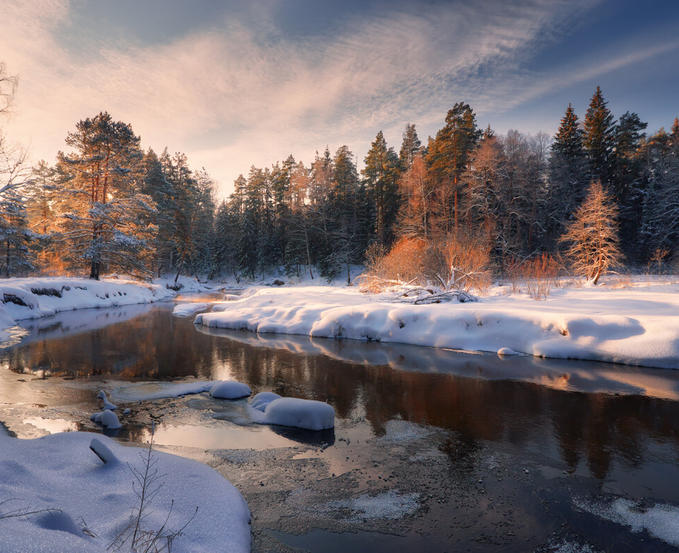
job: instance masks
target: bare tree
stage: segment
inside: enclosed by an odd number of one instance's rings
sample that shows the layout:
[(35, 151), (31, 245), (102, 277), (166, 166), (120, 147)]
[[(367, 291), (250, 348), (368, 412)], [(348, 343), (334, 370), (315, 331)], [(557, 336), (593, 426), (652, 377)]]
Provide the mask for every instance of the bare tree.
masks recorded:
[(599, 180), (591, 183), (588, 193), (584, 201), (575, 214), (575, 218), (561, 237), (560, 242), (568, 244), (567, 256), (572, 260), (572, 268), (576, 273), (585, 277), (596, 285), (601, 275), (620, 262), (622, 257), (619, 247), (617, 215), (618, 209), (611, 197), (603, 188)]

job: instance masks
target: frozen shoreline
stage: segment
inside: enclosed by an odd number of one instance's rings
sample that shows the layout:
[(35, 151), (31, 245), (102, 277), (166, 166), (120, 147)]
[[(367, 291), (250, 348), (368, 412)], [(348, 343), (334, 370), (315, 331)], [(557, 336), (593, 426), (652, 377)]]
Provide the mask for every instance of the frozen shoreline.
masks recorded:
[(627, 288), (593, 287), (555, 289), (546, 301), (536, 301), (525, 295), (503, 295), (499, 289), (478, 303), (450, 303), (430, 305), (412, 305), (392, 302), (393, 297), (362, 294), (355, 288), (301, 286), (293, 289), (261, 289), (246, 298), (217, 305), (214, 312), (198, 314), (194, 323), (208, 327), (249, 330), (254, 332), (308, 335), (314, 337), (355, 339), (491, 352), (508, 351), (543, 357), (600, 361), (663, 368), (679, 368), (679, 284), (655, 282), (636, 282)]

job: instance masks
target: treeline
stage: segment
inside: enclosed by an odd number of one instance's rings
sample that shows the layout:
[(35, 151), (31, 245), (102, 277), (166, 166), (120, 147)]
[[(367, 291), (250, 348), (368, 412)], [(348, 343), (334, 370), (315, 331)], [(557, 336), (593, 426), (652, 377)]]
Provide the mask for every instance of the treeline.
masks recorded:
[(679, 256), (679, 120), (675, 119), (670, 134), (662, 129), (649, 137), (644, 133), (647, 126), (635, 113), (626, 112), (616, 121), (598, 87), (581, 122), (570, 104), (553, 139), (545, 135), (527, 136), (513, 130), (501, 137), (489, 129), (479, 129), (472, 107), (458, 102), (446, 115), (445, 125), (423, 146), (413, 124), (406, 125), (399, 153), (388, 146), (381, 131), (372, 143), (359, 176), (353, 154), (343, 145), (332, 155), (327, 149), (307, 167), (291, 157), (266, 169), (252, 167), (247, 177), (238, 177), (232, 197), (220, 204), (216, 218), (216, 268), (250, 276), (281, 265), (296, 275), (318, 266), (323, 276), (330, 277), (380, 251), (387, 251), (398, 237), (418, 238), (439, 243), (459, 236), (469, 243), (488, 242), (495, 271), (545, 253), (555, 253), (564, 246), (561, 240), (593, 183), (598, 181), (618, 212), (619, 241), (627, 264), (636, 267), (666, 262)]
[(628, 112), (615, 119), (598, 87), (582, 122), (569, 105), (553, 140), (545, 135), (527, 136), (513, 130), (499, 137), (490, 128), (480, 129), (471, 106), (458, 102), (446, 115), (444, 126), (423, 145), (413, 124), (406, 125), (398, 154), (378, 132), (358, 172), (355, 157), (346, 145), (317, 155), (309, 166), (291, 157), (268, 168), (251, 168), (247, 176), (237, 177), (231, 197), (216, 205), (212, 180), (204, 170), (192, 171), (185, 155), (142, 151), (131, 126), (104, 113), (78, 122), (65, 139), (69, 152), (59, 152), (54, 167), (43, 162), (29, 171), (22, 170), (21, 159), (9, 155), (4, 141), (0, 142), (3, 164), (0, 171), (0, 271), (6, 276), (39, 273), (84, 272), (97, 279), (102, 272), (125, 272), (144, 277), (171, 273), (215, 277), (221, 275), (251, 278), (282, 267), (289, 275), (334, 277), (390, 248), (400, 237), (438, 243), (456, 237), (486, 241), (495, 270), (564, 247), (560, 241), (594, 181), (598, 181), (617, 207), (619, 237), (626, 263), (634, 267), (679, 258), (679, 122), (676, 118), (671, 130), (646, 136), (646, 125), (637, 114)]

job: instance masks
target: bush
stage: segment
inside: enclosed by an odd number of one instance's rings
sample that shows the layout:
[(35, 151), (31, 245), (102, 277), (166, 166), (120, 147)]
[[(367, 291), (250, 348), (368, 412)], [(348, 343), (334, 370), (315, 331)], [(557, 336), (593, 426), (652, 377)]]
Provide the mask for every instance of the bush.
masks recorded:
[(359, 278), (362, 291), (377, 293), (389, 287), (406, 285), (419, 286), (433, 286), (445, 291), (460, 290), (467, 292), (471, 289), (486, 290), (490, 284), (491, 276), (488, 268), (490, 260), (490, 245), (483, 240), (472, 238), (457, 238), (450, 236), (442, 240), (426, 241), (420, 238), (400, 238), (387, 253), (379, 246), (371, 246), (367, 253), (367, 271)]

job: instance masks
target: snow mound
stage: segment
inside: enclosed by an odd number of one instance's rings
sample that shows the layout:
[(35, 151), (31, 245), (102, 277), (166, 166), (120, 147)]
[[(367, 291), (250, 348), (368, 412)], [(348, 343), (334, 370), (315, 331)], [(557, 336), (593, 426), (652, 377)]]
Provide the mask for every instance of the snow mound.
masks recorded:
[(215, 398), (222, 399), (238, 399), (250, 396), (251, 394), (251, 389), (246, 384), (234, 381), (217, 381), (210, 389), (210, 395)]
[(674, 546), (679, 546), (679, 507), (662, 504), (657, 504), (649, 508), (641, 507), (631, 500), (619, 498), (608, 504), (601, 504), (582, 501), (575, 501), (575, 505), (582, 510), (621, 525), (630, 527), (632, 532), (640, 532), (645, 530), (653, 536)]
[(106, 409), (101, 412), (92, 414), (90, 418), (92, 421), (103, 426), (104, 427), (110, 429), (118, 429), (122, 427), (122, 426), (116, 414), (112, 410)]
[(296, 398), (282, 397), (269, 402), (264, 409), (264, 423), (292, 427), (316, 431), (334, 428), (335, 411), (331, 405), (319, 401)]
[(501, 357), (505, 356), (509, 356), (522, 355), (518, 352), (508, 347), (503, 347), (497, 350), (497, 355)]
[(193, 302), (189, 303), (180, 303), (176, 305), (173, 310), (173, 315), (179, 317), (188, 317), (200, 312), (208, 309), (210, 305), (209, 303), (204, 303)]
[[(4, 552), (36, 552), (105, 553), (118, 534), (128, 523), (134, 507), (139, 503), (132, 485), (130, 466), (142, 471), (142, 449), (123, 446), (103, 436), (81, 432), (52, 435), (32, 440), (21, 440), (0, 435), (0, 500), (16, 498), (7, 509), (23, 511), (41, 511), (37, 515), (0, 519), (0, 550)], [(191, 519), (198, 505), (196, 515), (173, 544), (173, 550), (189, 553), (212, 553), (217, 551), (244, 553), (250, 550), (250, 515), (246, 504), (238, 491), (216, 471), (198, 462), (154, 451), (158, 473), (172, 476), (164, 479), (149, 507), (145, 523), (149, 529), (160, 529), (171, 509), (167, 527), (175, 530)], [(121, 462), (104, 464), (88, 448), (94, 437), (118, 458)]]
[(260, 392), (253, 397), (250, 403), (251, 407), (263, 412), (269, 403), (277, 399), (281, 398), (281, 396), (275, 393), (271, 392)]

